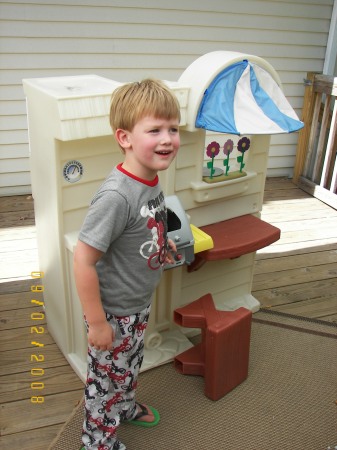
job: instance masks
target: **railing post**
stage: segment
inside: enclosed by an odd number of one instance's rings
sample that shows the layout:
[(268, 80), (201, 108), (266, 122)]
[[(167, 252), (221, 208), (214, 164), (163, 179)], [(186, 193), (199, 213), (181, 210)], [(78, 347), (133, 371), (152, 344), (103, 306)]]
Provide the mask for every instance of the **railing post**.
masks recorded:
[(300, 176), (302, 175), (306, 159), (306, 155), (307, 151), (310, 133), (315, 102), (314, 99), (314, 80), (316, 72), (307, 72), (307, 78), (305, 81), (306, 86), (305, 88), (304, 101), (302, 111), (302, 115), (301, 119), (304, 123), (304, 127), (299, 133), (299, 137), (296, 155), (294, 171), (293, 178), (293, 182), (297, 184)]
[(325, 150), (325, 143), (327, 130), (329, 126), (330, 115), (330, 111), (331, 95), (327, 95), (325, 101), (323, 116), (321, 122), (321, 126), (318, 143), (317, 145), (316, 156), (313, 170), (312, 179), (316, 184), (320, 184), (321, 179), (321, 175)]
[[(337, 165), (336, 158), (337, 126), (337, 101), (335, 100), (334, 108), (332, 118), (328, 140), (326, 149), (326, 153), (323, 167), (322, 172), (321, 181), (320, 185), (329, 189), (327, 185), (329, 172), (329, 168), (334, 167), (332, 174), (330, 186), (330, 192), (335, 195), (337, 187)], [(335, 142), (335, 148), (333, 147)]]

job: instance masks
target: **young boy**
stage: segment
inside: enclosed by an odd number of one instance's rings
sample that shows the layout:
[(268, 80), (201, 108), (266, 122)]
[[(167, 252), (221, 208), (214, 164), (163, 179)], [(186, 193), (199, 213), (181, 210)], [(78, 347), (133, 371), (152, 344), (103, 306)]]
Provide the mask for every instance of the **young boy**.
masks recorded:
[(124, 154), (124, 162), (113, 169), (93, 199), (80, 233), (74, 257), (75, 279), (84, 314), (88, 335), (88, 369), (85, 393), (85, 416), (82, 438), (85, 450), (123, 450), (127, 448), (117, 439), (116, 431), (122, 421), (148, 427), (156, 425), (159, 421), (159, 414), (154, 408), (135, 402), (135, 393), (138, 375), (143, 359), (144, 335), (150, 312), (151, 297), (160, 280), (164, 264), (174, 262), (167, 250), (169, 245), (175, 252), (175, 245), (167, 239), (167, 214), (163, 193), (159, 185), (157, 172), (168, 168), (176, 155), (180, 144), (179, 132), (180, 110), (177, 99), (165, 85), (158, 81), (148, 79), (140, 82), (126, 84), (116, 89), (112, 95), (110, 111), (110, 123), (115, 137)]

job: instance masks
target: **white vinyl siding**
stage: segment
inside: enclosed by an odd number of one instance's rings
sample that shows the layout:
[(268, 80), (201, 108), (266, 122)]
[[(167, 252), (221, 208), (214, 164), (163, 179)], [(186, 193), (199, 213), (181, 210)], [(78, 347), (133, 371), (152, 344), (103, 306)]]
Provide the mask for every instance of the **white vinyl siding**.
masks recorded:
[[(95, 74), (118, 81), (133, 81), (149, 76), (172, 81), (176, 81), (184, 70), (200, 55), (216, 50), (229, 50), (256, 55), (266, 59), (279, 74), (285, 94), (296, 111), (300, 116), (304, 95), (303, 79), (308, 71), (322, 72), (334, 0), (198, 0), (132, 0), (43, 0), (0, 1), (0, 34), (1, 38), (0, 83), (0, 195), (24, 194), (31, 192), (29, 172), (29, 151), (25, 100), (22, 87), (22, 78), (28, 78), (88, 74)], [(291, 176), (296, 152), (297, 134), (273, 136), (268, 166), (268, 176)]]

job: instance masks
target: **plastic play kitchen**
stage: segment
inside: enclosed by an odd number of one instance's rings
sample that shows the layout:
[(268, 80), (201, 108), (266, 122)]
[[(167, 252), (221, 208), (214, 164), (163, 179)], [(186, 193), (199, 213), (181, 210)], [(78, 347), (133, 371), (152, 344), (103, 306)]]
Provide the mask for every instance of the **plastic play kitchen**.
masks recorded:
[[(303, 126), (283, 94), (279, 76), (270, 64), (257, 56), (225, 51), (217, 51), (203, 55), (192, 63), (175, 82), (165, 81), (178, 98), (181, 109), (181, 147), (175, 161), (166, 172), (160, 173), (160, 182), (172, 209), (181, 221), (180, 226), (170, 232), (179, 244), (177, 262), (172, 270), (166, 270), (154, 296), (150, 321), (145, 340), (144, 370), (175, 359), (176, 369), (183, 373), (205, 376), (205, 394), (215, 401), (247, 377), (251, 315), (259, 309), (259, 303), (251, 294), (255, 252), (279, 239), (281, 231), (260, 219), (271, 134), (295, 132)], [(122, 161), (122, 155), (112, 135), (109, 123), (109, 104), (112, 91), (122, 83), (93, 75), (22, 80), (28, 109), (32, 186), (35, 208), (40, 270), (44, 272), (44, 299), (49, 332), (77, 374), (85, 380), (87, 347), (85, 330), (72, 272), (72, 260), (78, 232), (92, 197), (113, 166)], [(188, 337), (201, 331), (202, 343), (194, 348)]]

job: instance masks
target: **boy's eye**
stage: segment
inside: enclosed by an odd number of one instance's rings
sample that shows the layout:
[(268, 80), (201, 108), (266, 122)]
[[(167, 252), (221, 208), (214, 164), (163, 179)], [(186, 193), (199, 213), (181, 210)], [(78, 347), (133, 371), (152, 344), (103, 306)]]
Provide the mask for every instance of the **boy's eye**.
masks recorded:
[[(172, 127), (169, 129), (169, 133), (174, 134), (178, 133), (179, 132), (179, 128), (177, 127)], [(151, 129), (150, 128), (149, 133), (153, 134), (157, 134), (161, 132), (161, 129), (157, 128), (153, 128), (155, 129)]]

